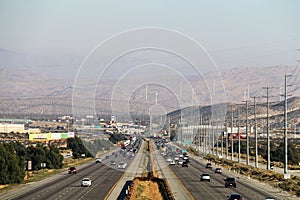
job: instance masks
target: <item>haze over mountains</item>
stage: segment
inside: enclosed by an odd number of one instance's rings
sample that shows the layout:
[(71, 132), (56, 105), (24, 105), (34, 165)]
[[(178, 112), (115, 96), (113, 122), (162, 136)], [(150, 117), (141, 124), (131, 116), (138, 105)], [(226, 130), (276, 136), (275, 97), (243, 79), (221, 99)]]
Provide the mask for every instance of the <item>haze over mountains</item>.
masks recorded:
[[(70, 114), (71, 112), (73, 85), (76, 75), (83, 58), (70, 56), (62, 57), (38, 56), (30, 56), (2, 49), (0, 49), (0, 77), (1, 81), (0, 88), (1, 95), (0, 114), (4, 116), (6, 115), (22, 113), (43, 115), (44, 114)], [(294, 74), (288, 80), (289, 84), (293, 84), (288, 89), (293, 96), (300, 96), (298, 88), (299, 80), (298, 76), (299, 72), (295, 66), (268, 66), (264, 68), (249, 67), (240, 68), (234, 68), (227, 70), (220, 70), (220, 74), (222, 78), (225, 90), (226, 98), (224, 102), (233, 102), (240, 103), (247, 97), (255, 96), (262, 97), (266, 95), (266, 91), (262, 88), (267, 86), (274, 87), (270, 91), (271, 101), (279, 101), (281, 98), (279, 94), (283, 94), (284, 78), (284, 74)], [(170, 91), (163, 90), (161, 86), (149, 86), (147, 103), (145, 100), (145, 92), (141, 87), (133, 93), (128, 101), (131, 108), (137, 112), (141, 111), (146, 104), (151, 105), (155, 105), (155, 94), (159, 93), (158, 103), (164, 107), (167, 112), (175, 111), (178, 106), (178, 101)], [(216, 74), (208, 73), (203, 74), (207, 82), (205, 83), (192, 75), (186, 78), (194, 89), (199, 105), (209, 105), (211, 93), (219, 93), (218, 89), (212, 89)], [(104, 83), (106, 87), (101, 87), (103, 91), (97, 91), (95, 97), (100, 100), (96, 104), (100, 112), (110, 114), (111, 93), (117, 81), (106, 79)], [(161, 78), (171, 79), (173, 78), (161, 74)], [(265, 102), (265, 98), (258, 98), (258, 102)], [(187, 99), (192, 98), (192, 94), (182, 94), (188, 96)], [(132, 58), (126, 61), (131, 62)]]

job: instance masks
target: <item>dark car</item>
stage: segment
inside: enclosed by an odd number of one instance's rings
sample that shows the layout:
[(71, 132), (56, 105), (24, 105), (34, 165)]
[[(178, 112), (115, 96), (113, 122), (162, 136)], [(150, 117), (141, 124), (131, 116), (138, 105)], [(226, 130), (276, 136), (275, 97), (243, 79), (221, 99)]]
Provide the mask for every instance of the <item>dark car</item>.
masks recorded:
[(242, 196), (239, 194), (230, 194), (232, 195), (226, 197), (228, 197), (228, 200), (242, 200)]
[(235, 178), (231, 178), (227, 177), (229, 178), (224, 179), (225, 183), (225, 187), (232, 187), (236, 188), (236, 183)]
[(211, 163), (207, 163), (206, 166), (206, 168), (208, 168), (212, 169), (212, 167)]
[(182, 163), (182, 167), (188, 167), (188, 163), (189, 162), (185, 161)]
[(110, 165), (116, 165), (116, 161), (112, 160), (110, 163)]
[(77, 169), (74, 167), (70, 167), (68, 171), (69, 174), (76, 174), (77, 173)]
[(215, 174), (216, 173), (222, 174), (222, 169), (220, 168), (216, 168), (215, 170)]

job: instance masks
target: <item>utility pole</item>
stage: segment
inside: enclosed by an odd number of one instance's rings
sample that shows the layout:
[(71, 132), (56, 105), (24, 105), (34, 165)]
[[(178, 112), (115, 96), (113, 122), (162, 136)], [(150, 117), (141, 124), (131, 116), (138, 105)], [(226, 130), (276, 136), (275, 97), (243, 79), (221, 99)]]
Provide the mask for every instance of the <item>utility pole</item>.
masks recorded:
[[(225, 141), (226, 139), (225, 143), (226, 149), (226, 159), (228, 159), (228, 142), (229, 136), (228, 138), (228, 133), (227, 128), (228, 130), (228, 125), (226, 125), (226, 136)], [(227, 124), (227, 123), (226, 122), (226, 124)], [(224, 132), (225, 132), (225, 131), (224, 130)]]
[(267, 170), (270, 170), (270, 141), (269, 126), (269, 91), (270, 87), (268, 85), (267, 87), (263, 87), (263, 89), (266, 89), (267, 93), (267, 97), (266, 95), (267, 101)]
[(238, 162), (240, 162), (240, 143), (241, 141), (240, 138), (241, 140), (240, 135), (240, 107), (238, 104)]
[(287, 87), (291, 85), (287, 85), (287, 77), (292, 76), (290, 75), (286, 75), (285, 73), (285, 78), (284, 95), (284, 102), (285, 100), (284, 109), (284, 149), (285, 147), (284, 156), (284, 174), (287, 178), (288, 168), (288, 146), (287, 129), (287, 96), (288, 98), (287, 91)]
[[(216, 127), (212, 130), (214, 131), (214, 135), (217, 135), (217, 143), (216, 146), (217, 144), (216, 151), (216, 155), (219, 156), (219, 143), (218, 128), (218, 122), (216, 122), (215, 125)], [(295, 134), (296, 132), (296, 127), (295, 129)]]
[(214, 148), (215, 144), (215, 131), (213, 122), (211, 127), (212, 131), (212, 153), (214, 156), (215, 152)]
[(248, 100), (247, 98), (244, 102), (246, 103), (246, 165), (249, 165), (249, 141), (248, 126)]
[(233, 104), (231, 107), (231, 160), (233, 160)]
[(254, 100), (254, 113), (255, 129), (255, 167), (258, 168), (258, 148), (257, 133), (257, 125), (256, 110), (256, 96), (252, 97)]
[(167, 114), (168, 118), (168, 136), (170, 140), (171, 138), (171, 127), (170, 129), (171, 125), (170, 127), (171, 122), (170, 119), (170, 115), (168, 116)]
[(223, 141), (224, 133), (223, 128), (221, 123), (221, 129), (220, 127), (221, 133), (221, 155), (223, 159)]
[(248, 126), (248, 100), (246, 100), (246, 143), (247, 153), (246, 158), (247, 156), (246, 164), (249, 165), (249, 141)]

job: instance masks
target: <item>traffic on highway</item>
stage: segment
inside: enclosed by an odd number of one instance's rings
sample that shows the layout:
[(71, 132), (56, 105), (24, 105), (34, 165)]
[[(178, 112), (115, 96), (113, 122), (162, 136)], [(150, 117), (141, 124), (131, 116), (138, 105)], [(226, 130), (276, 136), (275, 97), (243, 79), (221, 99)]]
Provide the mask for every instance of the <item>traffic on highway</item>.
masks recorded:
[[(259, 200), (272, 199), (283, 199), (273, 194), (269, 193), (253, 181), (248, 180), (221, 167), (216, 164), (191, 154), (174, 143), (164, 141), (159, 139), (155, 139), (155, 148), (158, 153), (154, 153), (157, 163), (159, 159), (161, 161), (155, 165), (160, 166), (159, 172), (163, 168), (172, 172), (180, 183), (180, 187), (184, 187), (191, 199), (220, 199), (249, 200), (255, 199)], [(64, 172), (47, 179), (37, 185), (28, 186), (15, 192), (15, 197), (11, 199), (75, 199), (106, 199), (108, 194), (114, 192), (113, 189), (122, 177), (130, 165), (138, 165), (139, 161), (135, 159), (136, 155), (141, 153), (140, 147), (144, 140), (140, 138), (125, 148), (119, 148), (98, 157), (86, 164), (77, 166), (73, 166)], [(173, 180), (166, 175), (164, 177), (170, 184)]]

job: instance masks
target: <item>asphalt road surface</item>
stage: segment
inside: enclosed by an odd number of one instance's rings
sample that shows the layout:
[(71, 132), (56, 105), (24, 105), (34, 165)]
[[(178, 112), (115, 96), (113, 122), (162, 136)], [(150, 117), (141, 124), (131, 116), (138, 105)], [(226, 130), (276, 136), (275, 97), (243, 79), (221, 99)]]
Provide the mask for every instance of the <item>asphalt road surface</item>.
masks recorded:
[[(204, 164), (196, 161), (192, 159), (190, 163), (188, 169), (187, 167), (183, 167), (179, 165), (175, 165), (169, 166), (175, 173), (189, 191), (197, 200), (214, 199), (216, 200), (225, 199), (232, 193), (237, 193), (241, 194), (244, 200), (263, 200), (267, 197), (272, 197), (276, 199), (280, 199), (271, 194), (267, 193), (261, 189), (255, 186), (255, 184), (250, 185), (246, 183), (241, 179), (232, 175), (228, 174), (215, 174), (214, 169), (206, 169)], [(235, 188), (226, 188), (224, 180), (227, 177), (236, 177), (237, 187)], [(202, 173), (206, 173), (210, 174), (211, 180), (210, 182), (206, 181), (200, 181), (200, 176)]]
[[(132, 159), (127, 155), (124, 156), (119, 153), (117, 157), (111, 155), (110, 158), (102, 160), (102, 163), (95, 163), (95, 160), (85, 167), (78, 170), (77, 174), (68, 174), (67, 171), (59, 175), (59, 178), (38, 187), (13, 199), (32, 200), (38, 199), (49, 200), (55, 200), (86, 199), (104, 199), (108, 192), (119, 179), (123, 173), (124, 170), (117, 169), (118, 163), (125, 161), (128, 165)], [(92, 181), (91, 187), (81, 187), (81, 180), (85, 177), (89, 177)], [(111, 161), (115, 161), (117, 165), (111, 165)]]

